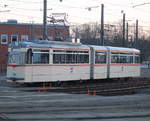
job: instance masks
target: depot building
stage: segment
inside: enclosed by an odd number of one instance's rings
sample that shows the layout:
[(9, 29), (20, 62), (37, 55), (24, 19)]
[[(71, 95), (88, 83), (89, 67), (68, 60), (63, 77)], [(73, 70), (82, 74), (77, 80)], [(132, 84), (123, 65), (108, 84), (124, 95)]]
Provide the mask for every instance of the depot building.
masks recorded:
[[(22, 23), (18, 23), (17, 20), (9, 20), (6, 22), (0, 22), (0, 72), (3, 71), (5, 71), (7, 66), (8, 49), (8, 45), (13, 42), (18, 42), (32, 40), (41, 40), (42, 38), (42, 33), (43, 25), (41, 24), (34, 24)], [(69, 26), (56, 24), (48, 24), (47, 27), (47, 36), (48, 40), (61, 41), (67, 40), (69, 37)]]

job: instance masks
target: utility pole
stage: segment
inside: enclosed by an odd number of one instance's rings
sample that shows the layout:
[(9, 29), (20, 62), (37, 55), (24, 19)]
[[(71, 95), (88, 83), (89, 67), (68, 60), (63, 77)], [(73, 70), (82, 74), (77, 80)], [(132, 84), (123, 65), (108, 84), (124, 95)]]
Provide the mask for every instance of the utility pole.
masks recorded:
[(104, 4), (101, 4), (101, 37), (100, 35), (101, 39), (101, 45), (105, 46), (104, 45)]
[(34, 40), (35, 38), (35, 26), (33, 22), (32, 21), (31, 30), (31, 39)]
[(126, 41), (128, 44), (128, 21), (126, 24)]
[(43, 40), (46, 40), (47, 38), (47, 0), (44, 0), (43, 13)]
[(125, 47), (125, 13), (123, 13), (123, 31), (122, 35), (123, 33), (122, 43), (122, 47)]
[(137, 49), (138, 41), (138, 20), (136, 20), (136, 27), (135, 40), (135, 46)]
[(101, 4), (101, 34), (100, 32), (101, 36), (100, 37), (101, 41), (101, 45), (104, 46), (104, 4)]

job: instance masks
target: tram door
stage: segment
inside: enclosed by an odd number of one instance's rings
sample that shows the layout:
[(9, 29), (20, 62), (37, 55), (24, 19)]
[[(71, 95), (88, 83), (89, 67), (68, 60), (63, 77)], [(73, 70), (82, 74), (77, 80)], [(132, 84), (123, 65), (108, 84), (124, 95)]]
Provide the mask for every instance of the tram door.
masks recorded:
[(110, 70), (111, 58), (110, 54), (111, 54), (110, 50), (111, 49), (107, 48), (108, 49), (107, 54), (107, 78), (110, 78)]
[[(25, 72), (26, 81), (32, 82), (33, 80), (33, 67), (31, 66), (26, 66), (26, 74)], [(33, 54), (32, 49), (28, 49), (27, 51), (26, 62), (27, 65), (32, 65), (32, 58)]]
[(108, 72), (107, 63), (107, 56), (108, 58), (107, 50), (97, 49), (98, 50), (94, 49), (96, 48), (90, 47), (91, 52), (90, 55), (90, 79), (103, 79), (107, 78), (107, 70)]
[(90, 47), (90, 79), (94, 79), (94, 65), (95, 55), (94, 57), (95, 53), (93, 47)]

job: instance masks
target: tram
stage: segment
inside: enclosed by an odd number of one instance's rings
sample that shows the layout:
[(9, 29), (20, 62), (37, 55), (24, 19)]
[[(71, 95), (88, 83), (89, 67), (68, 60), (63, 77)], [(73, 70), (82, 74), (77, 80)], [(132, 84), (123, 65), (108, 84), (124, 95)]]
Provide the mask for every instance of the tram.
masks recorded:
[(21, 83), (49, 82), (64, 81), (71, 81), (100, 79), (117, 78), (136, 77), (140, 77), (140, 51), (136, 49), (132, 48), (126, 48), (106, 46), (82, 45), (82, 44), (62, 42), (55, 42), (40, 40), (42, 41), (21, 42), (17, 44), (10, 44), (8, 52), (7, 80), (7, 81), (11, 81)]

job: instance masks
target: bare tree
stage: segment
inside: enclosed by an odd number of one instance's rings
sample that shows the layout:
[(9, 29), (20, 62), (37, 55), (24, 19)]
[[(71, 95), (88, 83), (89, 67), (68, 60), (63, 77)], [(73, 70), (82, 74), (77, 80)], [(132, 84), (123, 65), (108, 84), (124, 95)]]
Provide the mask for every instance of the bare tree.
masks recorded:
[[(142, 27), (138, 27), (139, 34), (138, 37), (139, 37), (137, 42), (136, 43), (136, 47), (135, 44), (135, 24), (131, 24), (133, 25), (129, 25), (128, 31), (129, 37), (128, 41), (126, 41), (126, 47), (130, 47), (135, 48), (135, 47), (140, 50), (141, 52), (141, 61), (148, 60), (146, 59), (150, 58), (150, 33), (149, 35), (150, 30), (148, 31), (144, 31)], [(98, 41), (100, 41), (100, 24), (96, 23), (90, 23), (88, 24), (84, 24), (76, 26), (71, 30), (75, 33), (76, 33), (77, 37), (81, 39), (81, 43), (84, 44), (98, 45)], [(115, 23), (111, 24), (105, 24), (104, 28), (105, 34), (104, 39), (106, 47), (107, 46), (114, 46), (121, 47), (122, 45), (122, 23), (121, 21), (116, 24)]]

